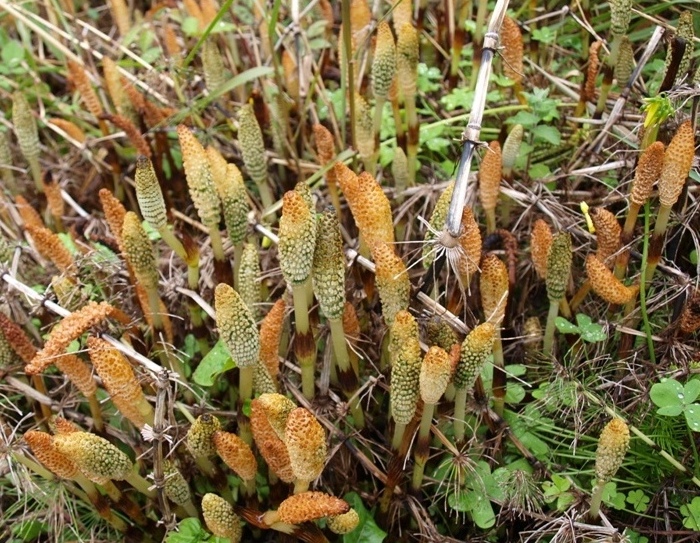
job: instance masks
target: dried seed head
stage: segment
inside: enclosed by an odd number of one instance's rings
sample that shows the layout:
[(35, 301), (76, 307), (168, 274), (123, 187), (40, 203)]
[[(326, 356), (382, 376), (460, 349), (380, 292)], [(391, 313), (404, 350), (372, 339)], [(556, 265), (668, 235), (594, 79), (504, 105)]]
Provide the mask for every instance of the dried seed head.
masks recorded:
[(252, 105), (247, 104), (241, 108), (239, 120), (238, 140), (245, 165), (249, 175), (254, 182), (259, 183), (263, 183), (267, 182), (267, 160), (265, 154), (265, 148), (261, 130), (253, 110)]
[(301, 194), (296, 191), (288, 191), (283, 198), (283, 207), (282, 216), (280, 220), (278, 253), (280, 264), (285, 280), (293, 284), (301, 284), (308, 278), (312, 268), (316, 236), (316, 219)]
[(353, 41), (353, 52), (356, 50), (357, 46), (363, 42), (368, 34), (370, 27), (372, 16), (367, 0), (351, 0), (350, 7), (350, 18)]
[(202, 66), (206, 87), (210, 94), (223, 85), (226, 80), (226, 70), (224, 64), (223, 58), (214, 38), (210, 37), (203, 42), (201, 56)]
[(610, 0), (610, 29), (613, 36), (621, 36), (626, 34), (631, 19), (632, 11), (632, 0)]
[(197, 418), (188, 431), (186, 439), (187, 446), (194, 456), (210, 457), (217, 453), (214, 445), (213, 438), (214, 434), (221, 429), (221, 424), (218, 418), (212, 415), (205, 413)]
[(433, 346), (429, 349), (424, 358), (421, 367), (419, 379), (420, 393), (422, 400), (427, 404), (437, 404), (444, 393), (450, 380), (452, 371), (452, 366), (449, 354), (441, 348)]
[(62, 272), (68, 274), (73, 274), (74, 262), (70, 252), (63, 243), (58, 235), (47, 228), (43, 227), (38, 227), (31, 225), (27, 225), (27, 231), (32, 237), (35, 246), (39, 253), (45, 258), (49, 260)]
[(285, 445), (279, 438), (270, 424), (263, 408), (258, 399), (254, 399), (251, 403), (251, 428), (256, 445), (262, 456), (274, 474), (278, 476), (281, 480), (287, 483), (293, 482), (295, 476), (291, 466), (288, 450)]
[(420, 388), (419, 384), (421, 368), (421, 354), (416, 321), (407, 311), (403, 310), (398, 313), (391, 329), (391, 340), (390, 353), (392, 365), (390, 397), (391, 414), (397, 424), (409, 424), (415, 412)]
[(47, 202), (47, 206), (50, 212), (54, 217), (61, 218), (64, 212), (64, 203), (61, 191), (61, 187), (57, 181), (50, 181), (48, 182), (44, 182), (44, 190)]
[(471, 278), (479, 268), (479, 261), (481, 257), (482, 240), (480, 231), (471, 208), (465, 207), (463, 211), (462, 222), (462, 231), (458, 240), (460, 249), (458, 253), (458, 258), (455, 269), (456, 268), (461, 288), (466, 290), (471, 280)]
[(31, 108), (23, 93), (18, 91), (12, 95), (12, 118), (15, 132), (18, 142), (22, 154), (29, 163), (38, 159), (40, 152), (38, 131), (36, 122), (32, 113)]
[(605, 265), (594, 254), (589, 254), (586, 259), (586, 272), (593, 291), (610, 304), (624, 304), (628, 302), (636, 292), (635, 289), (623, 285)]
[(284, 323), (286, 305), (283, 299), (278, 299), (261, 323), (260, 334), (260, 363), (264, 365), (272, 379), (276, 381), (279, 371), (279, 351), (280, 341)]
[(626, 35), (622, 37), (620, 42), (617, 62), (615, 68), (615, 76), (618, 86), (622, 87), (622, 86), (626, 85), (631, 76), (634, 65), (634, 51), (629, 37)]
[(208, 493), (203, 496), (201, 506), (203, 515), (207, 528), (216, 536), (230, 539), (231, 543), (240, 543), (242, 536), (242, 528), (240, 518), (236, 515), (232, 506), (224, 499), (212, 493)]
[(640, 207), (645, 204), (651, 193), (653, 185), (659, 179), (664, 159), (664, 144), (658, 141), (653, 143), (643, 151), (639, 159), (635, 172), (635, 176), (631, 186), (629, 198), (632, 203)]
[(233, 288), (221, 282), (215, 290), (216, 321), (220, 336), (238, 367), (252, 367), (257, 363), (260, 351), (260, 339), (255, 321), (249, 309), (241, 297)]
[(224, 178), (219, 180), (218, 176), (214, 176), (214, 182), (223, 206), (224, 219), (229, 237), (233, 245), (242, 243), (245, 238), (247, 230), (247, 216), (250, 209), (247, 194), (242, 175), (237, 166), (233, 164), (226, 164), (226, 169)]
[(246, 243), (243, 247), (239, 271), (239, 284), (238, 286), (241, 297), (248, 308), (253, 319), (257, 321), (261, 300), (259, 277), (261, 272), (260, 267), (258, 253), (256, 245), (251, 243)]
[(335, 150), (335, 146), (333, 137), (330, 131), (324, 126), (320, 124), (315, 124), (313, 128), (318, 158), (319, 165), (323, 166), (332, 161), (336, 155)]
[(139, 219), (135, 213), (131, 212), (127, 212), (125, 216), (122, 231), (122, 243), (126, 258), (134, 273), (137, 280), (147, 291), (158, 289), (158, 271), (153, 247), (149, 238)]
[(376, 43), (372, 66), (372, 89), (375, 99), (386, 99), (396, 70), (396, 49), (393, 35), (387, 21), (381, 21), (377, 28), (377, 32)]
[(165, 495), (174, 503), (178, 505), (183, 505), (191, 499), (191, 493), (187, 482), (181, 473), (173, 462), (169, 460), (163, 460), (163, 472), (165, 476), (164, 489)]
[(152, 154), (148, 143), (139, 130), (130, 119), (120, 115), (102, 114), (100, 118), (108, 120), (124, 132), (138, 153), (150, 158)]
[(313, 414), (304, 408), (300, 407), (292, 410), (287, 417), (284, 442), (288, 451), (292, 469), (297, 479), (310, 482), (319, 477), (325, 464), (327, 453), (325, 432)]
[(83, 66), (75, 61), (69, 60), (67, 64), (70, 80), (79, 93), (87, 109), (95, 118), (99, 118), (104, 113), (100, 101), (91, 84), (87, 74)]
[(16, 208), (24, 224), (25, 228), (31, 227), (44, 228), (45, 224), (39, 214), (28, 202), (22, 195), (16, 195), (15, 200)]
[(547, 279), (547, 256), (552, 243), (553, 237), (550, 227), (544, 220), (538, 219), (533, 226), (531, 234), (531, 258), (536, 272), (540, 279)]
[(700, 329), (700, 291), (695, 291), (688, 299), (681, 315), (680, 320), (680, 328), (681, 332), (688, 334), (692, 333), (699, 329)]
[(300, 194), (309, 208), (312, 213), (315, 213), (315, 204), (313, 195), (307, 183), (303, 181), (299, 181), (294, 187), (294, 191)]
[(427, 228), (424, 239), (423, 258), (423, 264), (425, 268), (429, 268), (435, 257), (435, 253), (434, 242), (443, 230), (445, 226), (449, 205), (452, 197), (455, 182), (451, 182), (445, 189), (437, 201), (429, 221), (430, 228)]
[(78, 468), (70, 457), (60, 452), (54, 445), (52, 436), (47, 433), (38, 431), (30, 430), (23, 435), (25, 440), (40, 463), (60, 478), (72, 480), (76, 478), (79, 474)]
[(257, 470), (257, 462), (253, 453), (249, 445), (235, 434), (222, 431), (216, 431), (213, 436), (213, 441), (216, 451), (226, 465), (236, 473), (239, 477), (245, 481), (254, 480)]
[(55, 358), (54, 364), (81, 392), (84, 396), (88, 397), (92, 396), (96, 393), (97, 387), (92, 376), (92, 372), (89, 366), (79, 358), (71, 353)]
[(259, 404), (266, 416), (272, 428), (275, 432), (278, 438), (284, 441), (285, 437), (285, 431), (289, 415), (297, 406), (292, 400), (280, 394), (274, 393), (272, 394), (263, 394), (258, 399)]
[(569, 233), (562, 232), (554, 236), (547, 257), (547, 269), (546, 284), (548, 296), (550, 302), (557, 302), (564, 298), (571, 270), (572, 258), (571, 238)]
[(297, 63), (295, 58), (286, 48), (282, 53), (281, 61), (284, 77), (284, 82), (288, 95), (296, 102), (299, 98), (299, 71), (297, 67)]
[(115, 308), (105, 302), (98, 303), (91, 301), (79, 310), (63, 318), (52, 330), (42, 350), (38, 352), (25, 369), (26, 373), (31, 375), (39, 373), (54, 362), (55, 357), (63, 354), (71, 342), (79, 337), (90, 328), (96, 325), (115, 312)]
[(487, 321), (492, 323), (498, 327), (503, 320), (507, 303), (509, 282), (508, 279), (508, 271), (504, 263), (495, 254), (488, 254), (483, 258), (481, 266), (480, 287), (483, 311)]
[(355, 93), (355, 99), (356, 139), (357, 149), (361, 158), (366, 160), (374, 154), (375, 148), (375, 142), (372, 110), (363, 97), (359, 93)]
[(212, 180), (217, 188), (225, 182), (227, 163), (225, 159), (219, 151), (214, 147), (210, 145), (205, 150), (212, 175)]
[(485, 322), (474, 328), (466, 337), (462, 344), (459, 363), (458, 363), (454, 378), (454, 384), (457, 389), (464, 390), (464, 389), (471, 390), (485, 363), (492, 352), (494, 342), (496, 335), (496, 328), (489, 322)]
[(103, 188), (99, 190), (99, 196), (102, 207), (105, 214), (105, 219), (112, 234), (120, 247), (122, 247), (122, 229), (126, 210), (119, 200), (107, 189)]
[(600, 67), (600, 60), (599, 53), (602, 46), (602, 41), (598, 40), (591, 44), (589, 48), (589, 57), (587, 69), (581, 95), (581, 101), (591, 101), (595, 100), (596, 90), (596, 80)]
[(277, 512), (281, 521), (290, 524), (298, 524), (326, 517), (338, 515), (345, 513), (350, 509), (349, 504), (343, 500), (321, 492), (308, 491), (288, 497), (280, 505)]
[(167, 216), (165, 204), (159, 183), (154, 169), (150, 159), (141, 154), (137, 159), (136, 164), (135, 182), (137, 198), (140, 210), (144, 218), (154, 229), (158, 230), (167, 227)]
[(495, 210), (497, 205), (499, 195), (501, 179), (502, 167), (501, 148), (498, 141), (492, 141), (484, 155), (479, 173), (479, 191), (482, 207), (487, 211)]
[(318, 217), (317, 228), (317, 236), (312, 269), (314, 292), (318, 300), (323, 315), (329, 319), (341, 319), (344, 310), (345, 296), (345, 259), (343, 251), (343, 245), (338, 218), (334, 208), (328, 208)]
[[(133, 113), (133, 109), (126, 96), (121, 81), (121, 76), (117, 63), (108, 56), (103, 56), (102, 63), (103, 75), (106, 89), (115, 108), (119, 114), (129, 118), (132, 118), (127, 112)], [(128, 108), (123, 107), (128, 104)]]
[(510, 178), (512, 170), (519, 155), (521, 145), (524, 133), (524, 129), (521, 124), (517, 124), (513, 126), (504, 143), (502, 151), (502, 161), (503, 175), (506, 179)]
[(397, 80), (404, 97), (414, 96), (416, 92), (417, 78), (417, 72), (419, 57), (419, 37), (417, 29), (411, 24), (407, 23), (400, 27), (397, 33), (397, 59), (396, 66)]
[(16, 354), (25, 364), (29, 364), (35, 356), (37, 351), (27, 334), (14, 322), (9, 319), (4, 313), (0, 312), (0, 330), (5, 340)]
[(183, 0), (183, 4), (186, 10), (189, 15), (197, 20), (199, 24), (199, 29), (202, 30), (206, 27), (206, 23), (203, 16), (201, 8), (196, 0)]
[(149, 406), (146, 398), (130, 364), (124, 356), (104, 340), (94, 337), (89, 337), (87, 343), (91, 360), (98, 374), (101, 378), (115, 405), (121, 413), (137, 427), (142, 428), (147, 422), (144, 406)]
[(394, 31), (398, 34), (401, 28), (406, 24), (411, 24), (413, 15), (413, 0), (394, 0), (392, 3), (391, 13), (394, 27)]
[(200, 6), (203, 18), (206, 25), (209, 25), (216, 16), (220, 8), (216, 0), (200, 0)]
[(177, 131), (182, 153), (183, 164), (190, 195), (202, 223), (210, 229), (218, 229), (221, 216), (219, 200), (214, 183), (207, 155), (203, 147), (188, 128), (183, 125), (178, 125)]
[(376, 284), (382, 304), (382, 313), (387, 326), (391, 326), (397, 313), (401, 310), (407, 309), (409, 304), (411, 287), (405, 264), (395, 251), (392, 245), (377, 241), (371, 248), (376, 268), (375, 272)]
[(501, 47), (500, 51), (503, 61), (503, 72), (505, 76), (518, 83), (522, 82), (523, 70), (523, 45), (522, 34), (516, 21), (505, 15), (501, 30), (500, 41)]
[(177, 34), (174, 29), (172, 24), (166, 21), (163, 21), (163, 43), (169, 58), (176, 59), (182, 58), (184, 56), (178, 38)]
[(611, 480), (622, 464), (630, 442), (630, 433), (627, 424), (621, 419), (612, 419), (603, 429), (600, 436), (596, 453), (595, 471), (598, 481), (607, 482)]
[(601, 262), (605, 262), (610, 257), (617, 253), (621, 246), (621, 234), (622, 230), (614, 214), (601, 207), (591, 208), (590, 215), (596, 230), (596, 235), (598, 248), (596, 255)]
[(360, 518), (357, 512), (351, 508), (346, 513), (328, 517), (327, 522), (327, 526), (333, 533), (343, 535), (352, 532), (359, 524)]
[(344, 310), (342, 318), (343, 320), (343, 328), (347, 339), (352, 340), (350, 341), (359, 339), (361, 330), (357, 313), (354, 307), (350, 302), (346, 302), (344, 306)]
[(83, 473), (92, 480), (100, 481), (105, 479), (122, 480), (128, 477), (134, 465), (127, 455), (107, 440), (94, 434), (83, 432), (72, 432), (54, 436), (53, 440), (57, 450), (72, 459)]
[[(81, 129), (71, 121), (59, 118), (48, 118), (47, 123), (55, 126), (64, 132), (71, 138), (77, 142), (82, 144), (87, 140), (86, 136), (82, 129)], [(1, 159), (0, 163), (7, 163), (2, 160)]]
[(670, 208), (676, 203), (691, 169), (694, 156), (694, 135), (691, 121), (687, 121), (680, 125), (668, 146), (665, 153), (658, 186), (660, 205)]

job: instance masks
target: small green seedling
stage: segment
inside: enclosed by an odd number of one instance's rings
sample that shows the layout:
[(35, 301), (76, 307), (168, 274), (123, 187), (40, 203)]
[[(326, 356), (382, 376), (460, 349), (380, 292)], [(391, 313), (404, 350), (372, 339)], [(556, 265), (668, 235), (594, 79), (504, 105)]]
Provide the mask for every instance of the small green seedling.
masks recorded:
[(562, 317), (557, 317), (555, 324), (559, 332), (563, 334), (575, 334), (580, 336), (582, 340), (591, 343), (599, 342), (605, 340), (607, 337), (601, 325), (593, 322), (590, 317), (584, 314), (576, 314), (576, 320), (577, 324), (574, 324)]
[(208, 387), (213, 385), (216, 377), (220, 374), (235, 368), (236, 365), (224, 343), (220, 339), (202, 360), (193, 375), (194, 382), (201, 386)]
[(700, 530), (700, 497), (695, 497), (691, 502), (680, 507), (680, 511), (683, 516), (683, 526), (688, 529), (697, 531)]
[(694, 403), (700, 394), (700, 380), (695, 379), (689, 381), (684, 385), (674, 379), (665, 379), (653, 385), (650, 391), (650, 397), (653, 403), (658, 407), (657, 414), (664, 416), (677, 416), (683, 414), (690, 429), (696, 432), (700, 432), (700, 404)]

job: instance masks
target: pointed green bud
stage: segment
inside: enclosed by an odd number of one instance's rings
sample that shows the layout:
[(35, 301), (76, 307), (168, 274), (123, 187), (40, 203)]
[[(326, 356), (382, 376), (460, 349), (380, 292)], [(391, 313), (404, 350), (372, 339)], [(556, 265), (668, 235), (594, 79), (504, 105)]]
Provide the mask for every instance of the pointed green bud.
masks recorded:
[(396, 69), (396, 49), (394, 39), (389, 24), (385, 21), (381, 21), (377, 28), (377, 37), (375, 51), (372, 66), (372, 88), (375, 98), (381, 98), (386, 99), (393, 80)]
[(572, 260), (571, 234), (562, 232), (554, 236), (547, 257), (547, 270), (546, 285), (548, 296), (550, 302), (557, 302), (564, 298), (571, 270)]
[(341, 319), (344, 311), (345, 293), (345, 259), (343, 251), (343, 246), (337, 214), (333, 208), (328, 208), (318, 217), (317, 228), (317, 235), (313, 266), (313, 284), (315, 293), (324, 316), (329, 319)]
[(473, 329), (467, 336), (462, 344), (459, 361), (454, 378), (454, 382), (455, 388), (462, 390), (466, 389), (471, 390), (485, 363), (492, 352), (494, 340), (495, 340), (496, 330), (493, 324), (486, 322)]
[(159, 230), (167, 226), (167, 214), (162, 192), (154, 169), (150, 159), (145, 156), (141, 155), (137, 158), (136, 166), (135, 181), (137, 198), (140, 210), (144, 218), (154, 229)]
[(278, 246), (280, 265), (285, 280), (293, 284), (303, 283), (311, 273), (316, 236), (316, 220), (304, 199), (297, 191), (288, 191), (283, 198), (283, 209), (280, 221)]
[(261, 129), (256, 118), (251, 104), (247, 104), (241, 108), (239, 123), (238, 139), (245, 166), (251, 179), (257, 184), (267, 182), (267, 160), (265, 154), (265, 148)]
[(216, 321), (220, 336), (238, 367), (252, 367), (257, 363), (260, 350), (260, 339), (255, 321), (249, 309), (239, 294), (233, 288), (221, 282), (215, 290)]

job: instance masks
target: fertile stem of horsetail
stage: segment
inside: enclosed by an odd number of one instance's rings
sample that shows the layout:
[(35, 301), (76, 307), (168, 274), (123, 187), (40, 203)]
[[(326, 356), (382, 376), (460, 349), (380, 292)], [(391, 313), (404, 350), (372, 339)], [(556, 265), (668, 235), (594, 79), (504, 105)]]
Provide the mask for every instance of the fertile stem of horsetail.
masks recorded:
[(503, 21), (503, 25), (501, 31), (501, 48), (502, 66), (504, 75), (513, 81), (513, 93), (521, 105), (526, 105), (527, 101), (522, 93), (522, 82), (524, 69), (523, 58), (523, 43), (522, 34), (516, 21), (506, 15)]
[(219, 230), (219, 225), (221, 217), (221, 206), (213, 180), (212, 173), (207, 155), (199, 141), (195, 138), (190, 129), (183, 125), (178, 125), (177, 131), (181, 149), (184, 169), (191, 198), (202, 223), (208, 230), (210, 237), (215, 260), (224, 266), (226, 261), (221, 236)]
[[(108, 502), (99, 492), (94, 483), (82, 474), (72, 459), (58, 451), (53, 442), (53, 438), (47, 433), (32, 430), (25, 432), (24, 439), (29, 445), (35, 457), (54, 474), (63, 479), (75, 481), (84, 491), (100, 516), (121, 532), (126, 532), (128, 528), (125, 522), (114, 514), (110, 507)], [(21, 456), (16, 454), (15, 458), (26, 464), (20, 460)]]
[(612, 41), (610, 45), (610, 54), (606, 57), (603, 69), (603, 81), (599, 97), (594, 116), (594, 118), (600, 118), (605, 109), (607, 97), (613, 82), (614, 72), (618, 59), (620, 46), (623, 36), (627, 34), (632, 12), (632, 0), (610, 0), (610, 29), (612, 36)]
[[(260, 339), (255, 320), (241, 296), (234, 289), (228, 285), (221, 283), (216, 287), (215, 297), (216, 321), (220, 336), (229, 351), (239, 370), (239, 407), (243, 405), (252, 398), (254, 369), (258, 361), (260, 350)], [(248, 444), (252, 443), (252, 437), (247, 419), (242, 413), (243, 410), (239, 408), (239, 426), (241, 437)]]
[(342, 20), (340, 37), (342, 41), (340, 53), (341, 59), (341, 82), (343, 113), (341, 120), (342, 141), (347, 147), (346, 136), (346, 118), (344, 114), (346, 110), (345, 106), (347, 100), (349, 103), (350, 127), (350, 146), (355, 147), (355, 104), (354, 100), (355, 94), (354, 67), (352, 40), (351, 7), (351, 0), (341, 0), (341, 18)]
[(419, 141), (419, 128), (416, 102), (417, 72), (419, 57), (419, 37), (416, 28), (409, 24), (405, 24), (399, 31), (397, 39), (397, 60), (396, 65), (397, 81), (403, 96), (407, 122), (407, 151), (409, 182), (409, 186), (413, 186), (415, 182)]
[[(327, 128), (320, 124), (316, 124), (313, 129), (314, 133), (319, 165), (326, 166), (333, 161), (336, 155), (334, 140), (333, 136)], [(332, 166), (325, 174), (325, 178), (332, 204), (338, 214), (342, 211), (338, 191), (335, 170)]]
[(355, 427), (359, 429), (364, 427), (364, 416), (357, 394), (358, 376), (350, 362), (343, 325), (343, 317), (345, 302), (345, 260), (339, 223), (334, 209), (327, 209), (318, 217), (316, 245), (314, 254), (312, 275), (314, 290), (323, 315), (328, 319), (340, 386), (347, 397), (351, 398), (350, 409), (353, 416)]
[(326, 432), (313, 414), (302, 406), (292, 410), (287, 417), (284, 429), (284, 442), (287, 448), (291, 467), (295, 477), (294, 493), (298, 494), (307, 491), (309, 484), (321, 475), (327, 459)]
[(543, 348), (543, 353), (546, 357), (551, 355), (554, 342), (555, 322), (558, 315), (560, 302), (565, 296), (571, 270), (572, 258), (571, 236), (567, 233), (561, 232), (554, 237), (547, 256), (547, 271), (546, 284), (548, 297), (550, 305), (545, 332)]
[(471, 162), (475, 149), (479, 145), (481, 126), (488, 88), (488, 82), (490, 77), (492, 60), (498, 48), (498, 33), (508, 5), (508, 0), (497, 0), (496, 4), (485, 35), (482, 50), (482, 59), (479, 69), (472, 108), (467, 126), (462, 135), (463, 147), (455, 181), (455, 185), (446, 220), (446, 233), (455, 238), (459, 238), (466, 199), (468, 181), (470, 176)]
[(372, 112), (368, 104), (360, 94), (356, 93), (355, 97), (356, 125), (356, 145), (358, 153), (364, 164), (365, 170), (374, 174), (376, 167), (376, 160), (379, 152), (375, 152), (375, 142)]
[[(162, 192), (154, 169), (150, 159), (142, 155), (137, 158), (135, 178), (136, 192), (139, 207), (144, 218), (151, 227), (158, 231), (162, 238), (168, 245), (188, 266), (188, 287), (197, 292), (199, 279), (199, 257), (197, 252), (190, 254), (169, 228), (167, 221), (167, 214)], [(190, 314), (193, 319), (193, 324), (197, 326), (196, 320), (201, 321), (198, 311), (190, 306)]]
[[(629, 195), (629, 206), (621, 237), (621, 242), (624, 248), (631, 242), (639, 210), (647, 201), (654, 185), (661, 174), (664, 158), (664, 146), (662, 142), (654, 142), (642, 152), (636, 168)], [(625, 274), (630, 255), (629, 249), (625, 249), (618, 255), (615, 265), (615, 277), (621, 280)]]
[(222, 538), (231, 543), (240, 543), (242, 536), (242, 525), (241, 520), (235, 512), (231, 503), (222, 497), (212, 493), (208, 493), (203, 496), (201, 503), (201, 508), (206, 527), (218, 538)]
[(692, 122), (689, 120), (681, 124), (665, 152), (658, 184), (659, 199), (660, 207), (656, 217), (654, 231), (651, 238), (647, 266), (642, 275), (644, 281), (649, 284), (662, 255), (664, 240), (671, 210), (680, 196), (693, 163), (695, 143)]
[(487, 229), (487, 234), (493, 233), (496, 228), (496, 212), (500, 191), (502, 168), (502, 157), (500, 145), (498, 141), (492, 141), (486, 150), (483, 158), (479, 172), (479, 194), (482, 206), (486, 217)]
[(454, 431), (455, 443), (459, 445), (464, 441), (465, 432), (466, 402), (468, 394), (473, 390), (474, 384), (489, 356), (491, 355), (496, 334), (496, 327), (490, 322), (485, 322), (472, 330), (466, 337), (462, 344), (459, 360), (454, 377), (455, 395), (454, 422)]
[(422, 364), (419, 379), (420, 394), (424, 405), (414, 457), (414, 466), (412, 482), (412, 487), (415, 491), (419, 490), (422, 484), (425, 465), (429, 457), (430, 431), (435, 407), (444, 393), (450, 380), (452, 369), (452, 365), (449, 354), (440, 347), (434, 346), (427, 351)]
[[(377, 38), (371, 71), (372, 77), (372, 89), (375, 100), (375, 106), (373, 124), (375, 151), (378, 154), (384, 105), (388, 97), (389, 93), (396, 70), (396, 49), (394, 39), (389, 24), (385, 21), (381, 21), (377, 28)], [(374, 170), (369, 173), (375, 174)]]
[(598, 518), (605, 485), (613, 478), (623, 463), (625, 455), (629, 447), (630, 433), (627, 424), (621, 419), (616, 418), (610, 421), (603, 429), (600, 436), (596, 453), (595, 468), (596, 484), (591, 499), (590, 509), (588, 515), (589, 519), (594, 520)]
[(40, 194), (44, 191), (41, 168), (39, 162), (40, 149), (37, 125), (28, 102), (22, 92), (17, 92), (12, 95), (12, 118), (15, 132), (22, 155), (27, 160), (36, 189)]
[(296, 333), (294, 343), (294, 351), (302, 372), (302, 388), (304, 396), (311, 401), (314, 396), (314, 372), (316, 357), (316, 347), (309, 321), (309, 308), (307, 286), (311, 281), (311, 274), (316, 237), (316, 220), (312, 211), (300, 193), (296, 191), (289, 191), (284, 196), (283, 201), (282, 216), (280, 220), (278, 253), (281, 270), (286, 281), (291, 284), (293, 295)]
[(493, 346), (493, 382), (492, 386), (494, 399), (494, 411), (502, 417), (505, 401), (506, 380), (504, 359), (500, 332), (500, 328), (505, 316), (509, 284), (508, 271), (504, 263), (493, 253), (486, 255), (481, 261), (480, 290), (483, 310), (486, 320), (494, 325), (495, 331)]
[(405, 430), (415, 414), (419, 392), (419, 382), (421, 367), (421, 350), (419, 341), (417, 324), (412, 315), (404, 309), (397, 313), (390, 330), (390, 335), (391, 377), (390, 400), (391, 414), (395, 424), (392, 442), (392, 450), (398, 451), (404, 436)]
[(213, 482), (219, 493), (225, 496), (229, 501), (233, 501), (226, 479), (215, 465), (210, 458), (216, 455), (216, 448), (214, 442), (214, 436), (216, 432), (221, 430), (221, 423), (218, 418), (208, 413), (199, 416), (191, 425), (187, 433), (185, 442), (189, 450), (194, 458), (198, 468)]
[[(269, 183), (267, 168), (267, 161), (262, 133), (251, 104), (246, 104), (240, 109), (238, 139), (244, 163), (249, 176), (255, 182), (260, 195), (263, 207), (269, 209), (274, 203), (274, 196)], [(269, 219), (274, 220), (274, 213)]]

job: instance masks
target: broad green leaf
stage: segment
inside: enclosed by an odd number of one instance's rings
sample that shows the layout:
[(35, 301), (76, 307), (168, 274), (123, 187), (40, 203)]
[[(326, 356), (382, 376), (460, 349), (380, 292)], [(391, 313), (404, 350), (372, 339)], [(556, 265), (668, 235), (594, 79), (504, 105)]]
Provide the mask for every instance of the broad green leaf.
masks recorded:
[(3, 63), (7, 67), (13, 67), (19, 65), (22, 61), (25, 54), (25, 50), (22, 44), (15, 40), (9, 40), (2, 48), (0, 57)]
[(347, 534), (343, 535), (343, 543), (382, 543), (388, 534), (378, 527), (373, 517), (371, 512), (366, 509), (359, 495), (355, 491), (345, 495), (344, 498), (359, 515), (360, 521), (356, 529)]
[(688, 425), (691, 430), (696, 432), (700, 432), (700, 404), (694, 403), (687, 406), (684, 411), (685, 418)]
[(630, 504), (631, 504), (635, 511), (640, 513), (644, 513), (647, 509), (650, 499), (643, 491), (637, 489), (629, 492), (625, 500)]
[(508, 382), (506, 390), (505, 402), (509, 404), (517, 404), (521, 402), (524, 398), (526, 394), (524, 387), (517, 383), (512, 382)]
[(621, 510), (625, 508), (625, 495), (622, 493), (617, 491), (616, 483), (612, 482), (609, 482), (605, 485), (602, 498), (603, 502), (616, 509)]
[(582, 327), (588, 326), (592, 323), (592, 319), (587, 315), (586, 314), (578, 313), (576, 316), (577, 326)]
[(684, 402), (685, 397), (683, 387), (679, 382), (674, 379), (667, 379), (659, 383), (654, 384), (651, 388), (650, 393), (650, 397), (653, 403), (660, 408), (656, 413), (667, 416), (676, 416), (683, 412)]
[(538, 180), (543, 179), (551, 175), (551, 171), (545, 164), (536, 164), (531, 167), (528, 171), (528, 176), (533, 180)]
[(472, 498), (473, 506), (470, 513), (475, 524), (482, 529), (487, 529), (493, 527), (496, 519), (491, 502), (484, 496), (475, 491), (470, 492), (473, 496)]
[(207, 387), (213, 385), (216, 376), (236, 367), (235, 363), (231, 358), (229, 351), (220, 339), (202, 360), (193, 375), (193, 379), (198, 385)]
[(555, 321), (556, 327), (560, 333), (567, 334), (580, 334), (580, 328), (563, 317), (557, 317)]
[(546, 125), (538, 125), (532, 128), (532, 132), (534, 135), (536, 140), (543, 141), (552, 145), (559, 145), (561, 142), (561, 134), (555, 127)]
[(680, 511), (684, 517), (683, 522), (683, 526), (691, 530), (700, 530), (700, 497), (694, 497), (691, 503), (681, 506)]
[[(589, 317), (585, 315), (577, 315), (577, 320), (579, 323), (579, 328), (581, 332), (581, 338), (585, 341), (591, 343), (599, 342), (604, 340), (608, 337), (600, 324), (591, 322)], [(579, 319), (579, 317), (585, 317), (582, 323)]]
[(684, 403), (689, 404), (693, 403), (697, 399), (700, 394), (700, 380), (696, 379), (692, 379), (684, 385), (684, 393), (685, 397), (684, 399)]
[(168, 543), (224, 543), (230, 540), (223, 538), (213, 536), (207, 532), (198, 519), (192, 518), (186, 518), (179, 523), (175, 531), (170, 532), (165, 540)]

